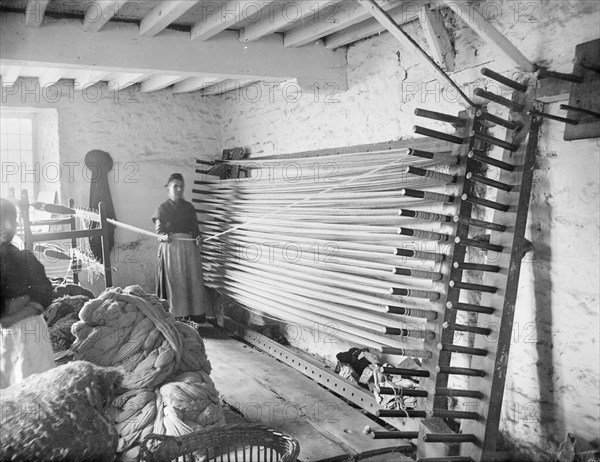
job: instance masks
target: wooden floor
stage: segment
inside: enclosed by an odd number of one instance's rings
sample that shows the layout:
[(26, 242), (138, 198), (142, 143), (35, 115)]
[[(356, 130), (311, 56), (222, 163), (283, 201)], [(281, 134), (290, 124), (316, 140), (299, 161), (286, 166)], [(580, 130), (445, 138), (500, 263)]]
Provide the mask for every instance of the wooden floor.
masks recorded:
[(412, 460), (394, 452), (394, 440), (375, 440), (361, 432), (367, 424), (375, 430), (383, 429), (358, 410), (335, 396), (307, 377), (268, 355), (241, 342), (221, 331), (205, 328), (202, 332), (208, 356), (213, 368), (211, 376), (224, 401), (243, 417), (231, 412), (226, 413), (229, 420), (243, 419), (252, 422), (260, 422), (296, 438), (301, 446), (299, 461), (314, 462), (361, 460), (367, 462)]

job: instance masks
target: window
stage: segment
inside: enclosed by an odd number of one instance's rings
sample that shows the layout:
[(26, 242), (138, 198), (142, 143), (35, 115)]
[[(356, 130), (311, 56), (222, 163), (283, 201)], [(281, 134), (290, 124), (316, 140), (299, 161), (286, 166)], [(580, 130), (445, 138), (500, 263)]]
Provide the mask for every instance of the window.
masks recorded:
[(8, 197), (13, 195), (19, 199), (22, 189), (27, 189), (30, 198), (34, 198), (34, 188), (37, 180), (36, 175), (34, 149), (34, 114), (3, 113), (0, 117), (0, 155), (2, 171), (1, 196)]

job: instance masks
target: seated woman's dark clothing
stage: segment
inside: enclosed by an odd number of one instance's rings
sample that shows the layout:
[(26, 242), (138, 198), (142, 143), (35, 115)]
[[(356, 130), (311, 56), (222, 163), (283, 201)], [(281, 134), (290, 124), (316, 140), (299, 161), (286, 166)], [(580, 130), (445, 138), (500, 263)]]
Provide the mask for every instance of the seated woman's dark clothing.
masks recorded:
[(31, 301), (38, 303), (45, 308), (52, 302), (52, 285), (46, 276), (44, 268), (31, 251), (25, 250), (19, 250), (16, 246), (11, 243), (2, 243), (0, 249), (0, 297), (1, 301), (0, 306), (0, 317), (5, 313), (5, 301), (21, 296), (28, 295)]

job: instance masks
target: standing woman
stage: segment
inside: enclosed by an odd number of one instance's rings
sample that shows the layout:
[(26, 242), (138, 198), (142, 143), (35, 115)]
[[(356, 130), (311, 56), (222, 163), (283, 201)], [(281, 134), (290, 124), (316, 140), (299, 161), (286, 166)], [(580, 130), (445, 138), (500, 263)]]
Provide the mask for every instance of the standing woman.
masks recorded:
[(155, 225), (155, 230), (161, 242), (158, 253), (158, 265), (157, 296), (169, 301), (171, 311), (177, 318), (187, 318), (199, 323), (205, 322), (210, 303), (209, 297), (203, 283), (200, 249), (200, 234), (195, 210), (192, 204), (184, 199), (183, 195), (185, 186), (183, 176), (179, 173), (173, 173), (169, 178), (166, 185), (168, 189), (168, 200), (159, 205), (152, 218)]

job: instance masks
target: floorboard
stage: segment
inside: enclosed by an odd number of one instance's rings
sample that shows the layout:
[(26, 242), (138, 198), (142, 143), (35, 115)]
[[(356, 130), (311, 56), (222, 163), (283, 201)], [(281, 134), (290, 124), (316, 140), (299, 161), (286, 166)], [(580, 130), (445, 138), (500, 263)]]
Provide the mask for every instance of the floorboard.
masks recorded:
[(213, 366), (212, 377), (225, 402), (243, 414), (246, 420), (263, 423), (294, 437), (299, 441), (301, 449), (299, 460), (315, 462), (372, 458), (377, 461), (377, 455), (392, 452), (395, 446), (394, 440), (375, 440), (361, 433), (366, 424), (377, 430), (383, 429), (358, 410), (332, 394), (307, 377), (268, 355), (226, 335), (212, 335), (203, 331), (208, 356)]

